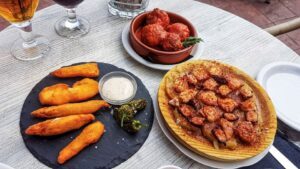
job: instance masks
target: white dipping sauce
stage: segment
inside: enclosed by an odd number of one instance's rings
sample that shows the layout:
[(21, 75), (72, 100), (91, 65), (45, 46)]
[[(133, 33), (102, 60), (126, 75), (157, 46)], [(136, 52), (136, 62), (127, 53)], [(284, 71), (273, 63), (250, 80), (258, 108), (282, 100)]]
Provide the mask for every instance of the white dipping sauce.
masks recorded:
[(123, 100), (127, 99), (132, 96), (134, 91), (134, 87), (132, 83), (129, 79), (122, 77), (113, 77), (104, 82), (104, 83), (102, 87), (102, 94), (106, 97), (111, 100)]

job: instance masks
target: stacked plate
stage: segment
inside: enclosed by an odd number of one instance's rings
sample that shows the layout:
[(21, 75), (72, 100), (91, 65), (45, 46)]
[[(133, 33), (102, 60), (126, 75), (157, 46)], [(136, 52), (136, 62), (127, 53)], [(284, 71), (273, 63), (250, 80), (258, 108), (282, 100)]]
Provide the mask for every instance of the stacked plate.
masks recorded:
[(273, 62), (273, 63), (266, 65), (259, 73), (257, 77), (257, 81), (263, 86), (270, 96), (275, 106), (278, 118), (280, 119), (278, 126), (279, 130), (290, 139), (295, 142), (298, 147), (300, 147), (300, 123), (299, 119), (300, 119), (299, 107), (300, 85), (300, 65), (295, 63), (287, 62)]

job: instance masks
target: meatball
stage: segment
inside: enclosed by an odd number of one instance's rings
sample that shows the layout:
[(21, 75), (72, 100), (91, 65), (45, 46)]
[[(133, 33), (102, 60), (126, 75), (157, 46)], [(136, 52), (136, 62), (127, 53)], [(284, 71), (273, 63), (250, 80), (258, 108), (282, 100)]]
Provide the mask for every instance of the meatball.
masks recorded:
[(181, 23), (176, 23), (169, 25), (167, 28), (167, 30), (168, 32), (178, 34), (180, 37), (181, 41), (183, 41), (190, 36), (190, 31), (188, 27), (188, 26), (185, 25)]
[(165, 37), (167, 32), (164, 29), (161, 25), (157, 24), (151, 24), (143, 27), (141, 31), (141, 38), (142, 42), (143, 42), (147, 45), (151, 47), (155, 47), (158, 46)]
[(179, 35), (178, 35), (174, 33), (167, 33), (167, 34), (164, 39), (163, 39), (161, 43), (162, 47), (165, 51), (177, 51), (183, 49), (183, 46), (180, 39)]
[(157, 8), (156, 7), (153, 11), (148, 14), (147, 14), (146, 18), (146, 22), (147, 26), (149, 24), (158, 24), (162, 26), (163, 28), (167, 28), (167, 27), (170, 23), (170, 19), (167, 13), (164, 11)]

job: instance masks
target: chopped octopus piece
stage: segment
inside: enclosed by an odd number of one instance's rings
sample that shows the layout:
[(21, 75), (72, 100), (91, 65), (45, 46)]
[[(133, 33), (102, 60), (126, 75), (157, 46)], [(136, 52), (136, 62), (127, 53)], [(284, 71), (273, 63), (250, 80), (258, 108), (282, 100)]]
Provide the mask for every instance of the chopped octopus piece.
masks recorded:
[(218, 84), (213, 78), (209, 78), (211, 79), (206, 80), (203, 84), (204, 89), (211, 90), (215, 90), (218, 85)]
[(218, 93), (222, 96), (224, 97), (228, 95), (228, 94), (232, 92), (232, 90), (226, 85), (221, 85), (218, 89)]
[(175, 91), (179, 93), (184, 91), (188, 89), (189, 87), (188, 82), (185, 76), (181, 77), (180, 77), (175, 80), (173, 87)]
[(202, 130), (203, 136), (207, 138), (208, 140), (213, 141), (216, 139), (212, 131), (216, 128), (216, 124), (214, 123), (205, 123), (202, 128)]
[(191, 85), (196, 85), (198, 81), (196, 77), (192, 74), (188, 74), (186, 75), (187, 77), (188, 83), (193, 84)]
[(244, 111), (255, 111), (256, 109), (256, 104), (254, 99), (253, 98), (249, 98), (251, 99), (248, 99), (240, 104), (240, 108)]
[(229, 140), (232, 138), (234, 132), (233, 130), (233, 126), (232, 122), (230, 122), (227, 120), (223, 118), (221, 118), (220, 121), (219, 121), (222, 128), (226, 136), (226, 139)]
[(190, 89), (186, 90), (180, 93), (179, 96), (179, 97), (183, 103), (187, 103), (188, 102), (192, 99), (197, 95), (198, 91), (193, 89)]
[(230, 89), (234, 90), (238, 89), (243, 86), (243, 82), (236, 78), (229, 75), (230, 76), (226, 76), (227, 84), (228, 85)]
[(248, 98), (252, 97), (253, 95), (253, 91), (250, 87), (249, 85), (245, 84), (240, 88), (240, 91), (239, 89), (241, 96), (242, 94), (242, 97), (247, 99)]
[(239, 117), (236, 115), (232, 113), (224, 113), (224, 118), (230, 121), (234, 121), (238, 119)]
[(192, 106), (197, 110), (199, 110), (203, 107), (203, 103), (202, 105), (201, 101), (197, 100), (199, 99), (193, 98), (191, 101)]
[(219, 141), (224, 143), (225, 141), (226, 143), (227, 138), (226, 140), (226, 136), (223, 130), (219, 128), (217, 128), (213, 130), (214, 135), (215, 135), (218, 140)]
[(237, 145), (237, 142), (235, 138), (233, 138), (231, 139), (227, 141), (226, 141), (225, 145), (226, 143), (226, 148), (227, 148), (231, 150), (232, 150), (236, 149)]
[(218, 106), (216, 105), (218, 105), (217, 101), (218, 103), (218, 99), (215, 93), (211, 91), (206, 91), (204, 92), (200, 92), (197, 97), (199, 100), (208, 105)]
[(198, 81), (202, 81), (208, 79), (209, 77), (209, 75), (207, 71), (203, 68), (196, 68), (194, 69), (193, 69), (192, 73), (196, 78)]
[(249, 144), (253, 144), (256, 140), (257, 136), (257, 133), (254, 128), (251, 122), (248, 122), (244, 121), (242, 122), (238, 125), (236, 129), (237, 133), (241, 140)]
[(223, 78), (223, 70), (219, 67), (215, 66), (211, 66), (208, 71), (210, 75), (214, 77), (215, 78)]
[(173, 99), (169, 101), (169, 104), (175, 107), (179, 107), (180, 105), (180, 101), (178, 97), (177, 97), (173, 98)]
[(192, 107), (186, 104), (182, 104), (179, 108), (180, 112), (186, 117), (191, 117), (194, 113), (195, 115), (195, 109)]
[(200, 114), (203, 114), (209, 122), (214, 122), (218, 120), (222, 115), (222, 114), (217, 108), (210, 106), (204, 106), (201, 110), (202, 113)]
[(197, 125), (202, 126), (204, 123), (205, 118), (199, 117), (193, 117), (190, 119), (191, 123), (194, 123), (192, 124)]
[(218, 100), (218, 104), (224, 111), (228, 112), (232, 112), (238, 105), (234, 100), (229, 98), (224, 98), (226, 99), (219, 98)]
[(248, 111), (246, 114), (246, 120), (250, 122), (257, 122), (258, 120), (258, 115), (256, 111)]

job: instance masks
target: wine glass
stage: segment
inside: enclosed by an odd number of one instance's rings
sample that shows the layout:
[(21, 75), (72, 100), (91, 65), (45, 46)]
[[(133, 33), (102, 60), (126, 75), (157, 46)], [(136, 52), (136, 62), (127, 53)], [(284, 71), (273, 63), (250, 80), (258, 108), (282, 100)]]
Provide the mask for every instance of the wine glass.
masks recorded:
[(39, 0), (0, 0), (0, 16), (1, 16), (19, 29), (20, 31), (21, 38), (16, 40), (11, 47), (10, 51), (12, 55), (16, 58), (20, 60), (34, 60), (38, 58), (42, 57), (48, 54), (50, 50), (49, 41), (44, 37), (40, 35), (36, 35), (32, 34), (32, 27), (30, 19), (32, 18), (35, 12), (39, 2)]
[(53, 0), (60, 5), (65, 7), (67, 12), (67, 16), (60, 19), (55, 23), (55, 29), (58, 35), (69, 38), (77, 38), (86, 35), (89, 31), (90, 29), (89, 22), (85, 19), (76, 15), (76, 7), (84, 0)]

